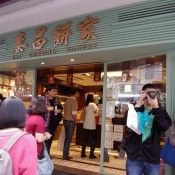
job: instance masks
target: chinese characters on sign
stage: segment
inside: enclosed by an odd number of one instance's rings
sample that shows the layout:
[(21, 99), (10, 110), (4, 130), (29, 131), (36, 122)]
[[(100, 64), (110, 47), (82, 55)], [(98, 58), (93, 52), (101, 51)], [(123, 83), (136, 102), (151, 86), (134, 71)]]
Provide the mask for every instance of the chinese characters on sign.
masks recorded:
[[(97, 42), (90, 42), (93, 40), (95, 41), (99, 39), (95, 33), (96, 27), (95, 29), (94, 24), (99, 23), (99, 19), (98, 18), (86, 17), (87, 18), (83, 21), (79, 22), (77, 25), (77, 30), (80, 31), (79, 41), (83, 44), (72, 45), (69, 45), (68, 40), (69, 42), (69, 37), (73, 34), (71, 30), (72, 22), (70, 21), (61, 25), (57, 25), (54, 29), (53, 33), (52, 34), (53, 42), (53, 46), (58, 47), (59, 45), (63, 45), (67, 46), (65, 48), (67, 52), (82, 50), (88, 49), (92, 49), (97, 47)], [(28, 53), (28, 56), (31, 57), (37, 56), (48, 55), (56, 54), (58, 51), (58, 49), (53, 49), (43, 50), (43, 46), (47, 43), (47, 39), (43, 36), (46, 31), (47, 33), (47, 28), (43, 26), (36, 28), (34, 32), (36, 40), (32, 42), (32, 46), (35, 51)], [(15, 45), (13, 50), (16, 54), (17, 55), (13, 55), (13, 59), (18, 59), (22, 57), (22, 54), (18, 52), (23, 52), (25, 47), (28, 45), (24, 44), (25, 39), (24, 37), (25, 33), (24, 32), (20, 32), (16, 38), (16, 40)]]
[(13, 51), (14, 52), (18, 53), (24, 51), (24, 48), (28, 46), (22, 42), (26, 39), (24, 37), (25, 33), (24, 32), (20, 32), (18, 36), (17, 35), (15, 45)]
[(92, 33), (95, 31), (95, 27), (93, 27), (93, 23), (94, 24), (99, 22), (99, 19), (98, 18), (94, 18), (94, 20), (92, 17), (88, 17), (84, 20), (86, 21), (82, 21), (77, 25), (77, 29), (81, 31), (80, 40), (81, 42), (85, 42), (89, 40), (91, 38), (93, 40), (97, 40), (97, 36), (94, 34)]
[(46, 32), (46, 27), (44, 26), (42, 27), (40, 27), (35, 30), (35, 35), (36, 39), (32, 44), (32, 45), (34, 49), (34, 50), (38, 50), (42, 49), (42, 48), (47, 41), (46, 38), (45, 38), (41, 36), (45, 33), (43, 32)]
[(73, 22), (66, 22), (68, 23), (61, 25), (63, 26), (58, 25), (56, 26), (53, 34), (54, 44), (54, 46), (57, 46), (62, 44), (67, 45), (68, 43), (68, 39), (69, 35), (73, 34), (72, 33), (70, 29), (70, 27), (72, 23)]

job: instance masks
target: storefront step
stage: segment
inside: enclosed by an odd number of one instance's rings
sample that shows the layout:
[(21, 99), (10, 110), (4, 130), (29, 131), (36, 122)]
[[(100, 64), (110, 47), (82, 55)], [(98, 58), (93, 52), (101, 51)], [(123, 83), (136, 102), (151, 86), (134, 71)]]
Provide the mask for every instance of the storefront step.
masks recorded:
[(55, 169), (54, 170), (53, 175), (100, 175), (100, 173), (88, 171), (86, 170), (74, 168), (60, 165), (55, 165)]

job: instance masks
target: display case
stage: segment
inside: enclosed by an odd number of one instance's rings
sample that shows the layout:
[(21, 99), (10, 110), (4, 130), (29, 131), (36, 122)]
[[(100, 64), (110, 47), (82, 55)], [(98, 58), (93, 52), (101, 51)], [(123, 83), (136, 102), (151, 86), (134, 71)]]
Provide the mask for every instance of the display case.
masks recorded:
[(34, 86), (34, 80), (33, 82), (34, 72), (32, 71), (24, 71), (20, 70), (22, 71), (1, 71), (0, 74), (0, 92), (4, 97), (15, 96), (20, 97), (24, 102), (26, 106), (31, 100)]

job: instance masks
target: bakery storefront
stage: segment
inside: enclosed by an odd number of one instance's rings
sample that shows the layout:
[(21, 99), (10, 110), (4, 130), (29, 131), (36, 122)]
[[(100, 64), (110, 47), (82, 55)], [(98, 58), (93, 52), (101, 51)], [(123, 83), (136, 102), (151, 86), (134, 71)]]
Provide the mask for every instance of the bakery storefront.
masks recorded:
[[(175, 94), (174, 90), (175, 82), (174, 76), (175, 58), (175, 34), (174, 29), (175, 23), (174, 12), (171, 7), (175, 4), (173, 0), (162, 2), (155, 0), (151, 2), (144, 2), (105, 11), (94, 13), (65, 20), (49, 23), (5, 34), (0, 36), (0, 93), (7, 97), (13, 95), (21, 97), (27, 106), (32, 97), (43, 94), (48, 83), (55, 83), (59, 85), (58, 99), (59, 97), (63, 104), (68, 97), (70, 88), (74, 86), (79, 90), (79, 112), (76, 131), (71, 152), (75, 152), (74, 159), (77, 162), (88, 162), (86, 166), (93, 165), (99, 168), (96, 172), (106, 174), (125, 174), (125, 159), (118, 160), (118, 147), (122, 139), (125, 128), (124, 115), (128, 103), (134, 104), (136, 102), (143, 85), (147, 83), (151, 83), (155, 84), (158, 94), (161, 107), (167, 110), (172, 119), (174, 119), (174, 104)], [(98, 138), (95, 153), (100, 156), (95, 160), (83, 159), (80, 156), (83, 133), (81, 115), (86, 93), (93, 92), (96, 96), (96, 102), (99, 98), (98, 91), (103, 86), (103, 103), (102, 116), (97, 123)], [(165, 165), (165, 173), (163, 167), (160, 173), (169, 175), (174, 173), (172, 168)], [(104, 152), (103, 147), (107, 149), (109, 154), (109, 162), (103, 162)], [(58, 128), (55, 140), (55, 144), (59, 142), (62, 128)], [(61, 151), (55, 155), (55, 161), (61, 160)], [(165, 132), (161, 138), (161, 147), (165, 144)], [(59, 146), (55, 146), (55, 151)], [(80, 169), (86, 169), (85, 166)]]

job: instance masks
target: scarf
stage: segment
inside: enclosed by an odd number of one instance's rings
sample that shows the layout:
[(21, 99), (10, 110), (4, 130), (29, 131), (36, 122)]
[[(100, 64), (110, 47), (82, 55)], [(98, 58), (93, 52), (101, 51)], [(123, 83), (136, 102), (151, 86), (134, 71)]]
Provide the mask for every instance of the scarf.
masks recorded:
[(143, 142), (150, 136), (153, 122), (154, 117), (151, 113), (151, 115), (147, 114), (149, 113), (151, 109), (147, 108), (145, 108), (144, 112), (137, 112), (139, 120), (139, 127), (140, 131), (142, 134), (142, 142)]

